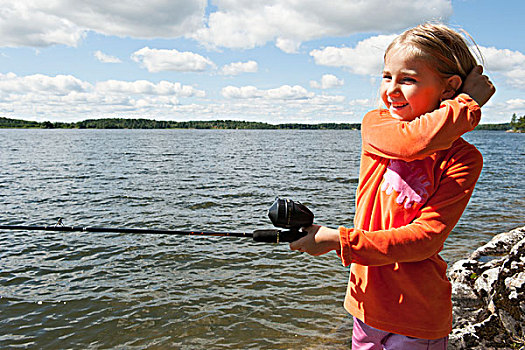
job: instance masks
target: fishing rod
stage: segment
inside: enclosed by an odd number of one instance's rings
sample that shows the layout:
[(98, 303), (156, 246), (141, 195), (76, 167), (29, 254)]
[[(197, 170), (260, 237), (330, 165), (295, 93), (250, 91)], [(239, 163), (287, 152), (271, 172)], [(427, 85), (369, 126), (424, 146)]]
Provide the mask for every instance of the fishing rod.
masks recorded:
[(302, 237), (307, 234), (300, 228), (312, 225), (314, 217), (313, 213), (305, 206), (299, 202), (295, 202), (289, 199), (277, 198), (268, 211), (268, 215), (274, 226), (287, 230), (271, 229), (261, 229), (250, 232), (226, 232), (204, 231), (192, 231), (161, 229), (118, 228), (112, 227), (98, 227), (64, 226), (60, 218), (56, 225), (46, 226), (22, 225), (0, 225), (0, 230), (26, 230), (70, 232), (95, 232), (118, 233), (143, 234), (183, 235), (198, 236), (215, 236), (238, 237), (247, 237), (252, 239), (257, 242), (273, 243), (286, 242), (292, 242)]

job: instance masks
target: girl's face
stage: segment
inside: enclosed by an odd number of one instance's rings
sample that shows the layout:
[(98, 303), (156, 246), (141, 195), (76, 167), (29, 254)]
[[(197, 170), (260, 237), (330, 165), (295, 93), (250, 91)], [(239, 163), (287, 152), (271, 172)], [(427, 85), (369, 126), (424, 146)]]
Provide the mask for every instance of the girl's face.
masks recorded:
[(403, 49), (392, 49), (386, 56), (380, 92), (381, 97), (384, 103), (389, 110), (392, 116), (405, 121), (410, 121), (424, 114), (432, 111), (438, 108), (444, 96), (446, 89), (446, 79), (444, 79), (424, 60), (403, 52)]

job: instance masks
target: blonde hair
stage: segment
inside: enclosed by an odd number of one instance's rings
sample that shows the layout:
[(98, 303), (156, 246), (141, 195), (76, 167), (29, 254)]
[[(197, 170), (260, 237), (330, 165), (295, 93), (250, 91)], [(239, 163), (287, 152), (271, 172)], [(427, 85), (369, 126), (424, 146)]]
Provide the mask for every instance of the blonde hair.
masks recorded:
[(464, 83), (466, 77), (475, 66), (477, 66), (477, 62), (462, 36), (457, 32), (442, 24), (438, 24), (426, 23), (415, 27), (406, 31), (394, 39), (385, 52), (385, 59), (390, 51), (400, 49), (408, 53), (426, 60), (440, 75), (446, 78), (454, 75), (458, 75)]

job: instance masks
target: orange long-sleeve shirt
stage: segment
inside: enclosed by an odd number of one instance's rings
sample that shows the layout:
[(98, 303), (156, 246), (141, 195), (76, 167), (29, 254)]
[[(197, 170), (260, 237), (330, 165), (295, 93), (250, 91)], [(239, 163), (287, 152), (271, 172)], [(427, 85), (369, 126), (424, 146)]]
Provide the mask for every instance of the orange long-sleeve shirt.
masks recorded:
[(395, 119), (386, 110), (378, 110), (367, 113), (362, 123), (362, 153), (359, 184), (357, 189), (354, 228), (340, 228), (341, 258), (344, 266), (352, 264), (344, 306), (351, 314), (373, 327), (390, 332), (419, 338), (436, 339), (448, 335), (452, 328), (451, 285), (446, 276), (447, 265), (439, 255), (445, 240), (461, 216), (469, 200), (482, 168), (482, 157), (478, 150), (459, 137), (464, 133), (473, 129), (478, 124), (481, 114), (479, 106), (467, 95), (461, 94), (453, 100), (444, 101), (439, 109), (408, 122)]

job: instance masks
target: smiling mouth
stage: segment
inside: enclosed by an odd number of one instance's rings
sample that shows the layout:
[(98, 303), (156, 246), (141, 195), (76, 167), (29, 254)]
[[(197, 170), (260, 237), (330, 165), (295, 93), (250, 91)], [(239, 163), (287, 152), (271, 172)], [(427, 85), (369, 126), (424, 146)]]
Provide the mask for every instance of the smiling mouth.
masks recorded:
[(396, 109), (400, 109), (405, 107), (408, 106), (408, 103), (391, 103), (390, 106), (391, 108)]

